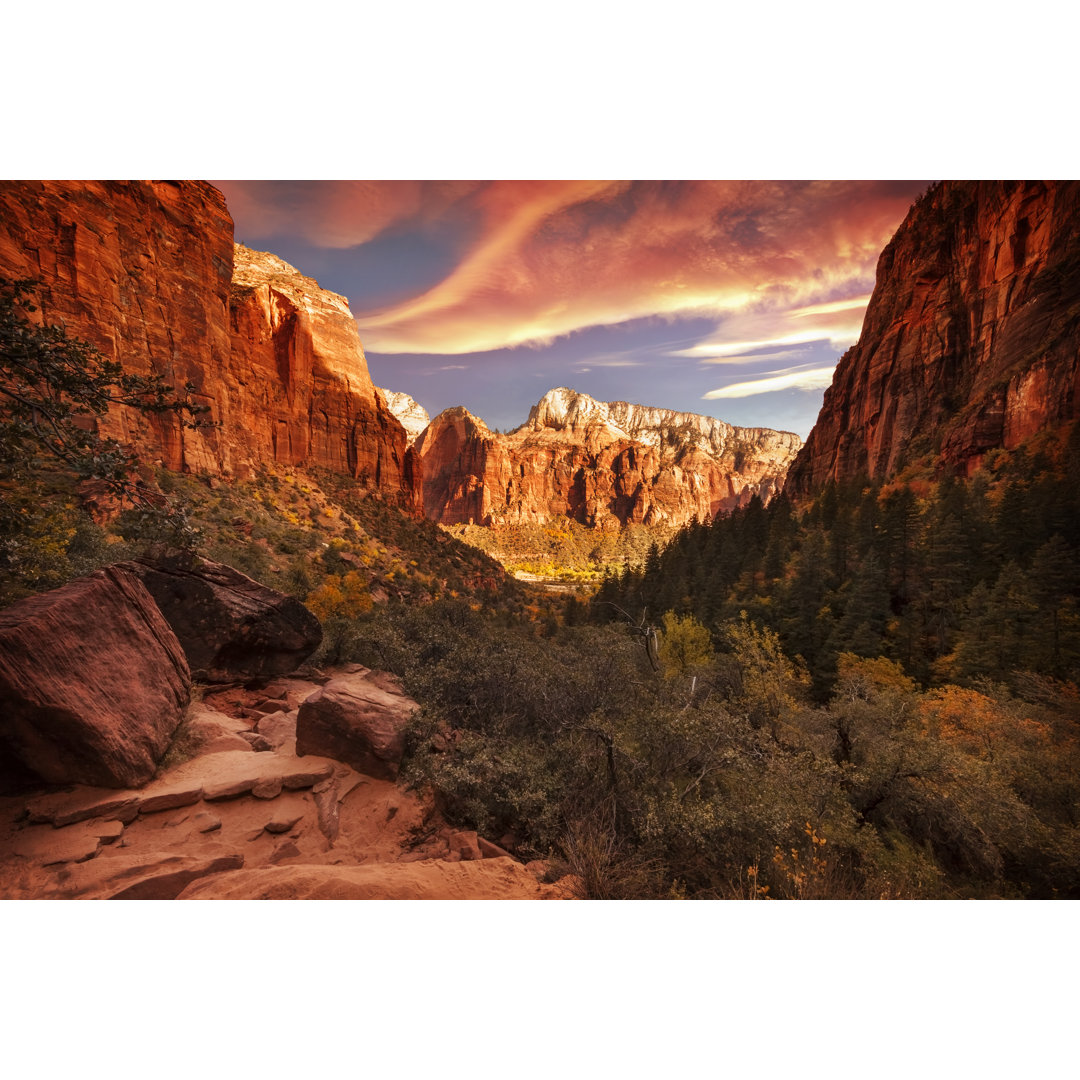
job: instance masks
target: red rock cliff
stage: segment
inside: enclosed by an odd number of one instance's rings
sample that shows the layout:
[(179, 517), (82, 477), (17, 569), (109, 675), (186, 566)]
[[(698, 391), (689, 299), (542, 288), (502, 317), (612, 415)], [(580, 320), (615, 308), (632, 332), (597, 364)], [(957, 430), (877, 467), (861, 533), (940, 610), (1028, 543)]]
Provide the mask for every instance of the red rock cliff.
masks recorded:
[(405, 433), (374, 390), (355, 327), (343, 298), (326, 292), (275, 257), (237, 249), (235, 280), (232, 221), (220, 191), (203, 182), (4, 182), (0, 184), (0, 276), (39, 280), (38, 302), (46, 321), (61, 323), (133, 372), (159, 374), (176, 387), (190, 381), (220, 427), (211, 430), (185, 431), (174, 417), (150, 417), (119, 406), (102, 422), (103, 432), (137, 447), (147, 460), (173, 469), (243, 476), (262, 460), (327, 467), (415, 505), (419, 498), (419, 475), (407, 453)]
[(401, 495), (412, 503), (418, 503), (419, 474), (403, 428), (372, 383), (356, 327), (345, 298), (325, 290), (274, 255), (236, 246), (230, 309), (232, 344), (230, 371), (233, 395), (242, 405), (243, 422), (232, 432), (233, 443), (249, 461), (268, 459), (287, 465), (312, 464), (354, 477), (365, 486)]
[(761, 429), (737, 429), (716, 419), (621, 403), (605, 403), (561, 387), (548, 393), (532, 410), (527, 423), (509, 435), (496, 435), (463, 408), (450, 409), (437, 416), (414, 444), (423, 461), (425, 515), (438, 522), (495, 525), (545, 522), (561, 514), (602, 529), (629, 523), (680, 525), (740, 506), (757, 493), (767, 501), (783, 484), (786, 470), (801, 442), (794, 434)]
[(1034, 432), (1080, 417), (1080, 182), (944, 182), (919, 199), (879, 259), (876, 284), (858, 343), (842, 357), (815, 426), (789, 474), (788, 489), (800, 494), (811, 493), (827, 481), (860, 475), (886, 479), (917, 460), (970, 473), (992, 448), (1013, 449)]

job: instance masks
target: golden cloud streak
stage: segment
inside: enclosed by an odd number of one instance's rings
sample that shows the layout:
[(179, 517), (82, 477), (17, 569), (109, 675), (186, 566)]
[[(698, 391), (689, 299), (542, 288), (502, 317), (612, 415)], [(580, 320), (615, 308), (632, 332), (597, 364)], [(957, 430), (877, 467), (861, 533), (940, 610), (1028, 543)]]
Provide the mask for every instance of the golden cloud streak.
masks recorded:
[(807, 390), (827, 388), (831, 383), (835, 369), (835, 365), (825, 367), (776, 373), (766, 377), (734, 384), (705, 393), (702, 399), (730, 399), (741, 398), (790, 389), (802, 389)]
[[(917, 193), (913, 186), (851, 182), (704, 182), (499, 181), (493, 182), (329, 182), (318, 185), (222, 184), (231, 205), (241, 206), (257, 235), (292, 228), (313, 243), (342, 248), (366, 242), (391, 226), (422, 230), (425, 223), (451, 215), (477, 229), (475, 240), (459, 264), (437, 285), (387, 309), (356, 314), (365, 348), (377, 352), (451, 355), (546, 343), (579, 330), (649, 317), (705, 316), (724, 321), (720, 352), (709, 344), (684, 355), (723, 357), (735, 343), (808, 341), (830, 336), (823, 322), (816, 337), (799, 337), (808, 324), (835, 319), (845, 340), (862, 308), (878, 255)], [(786, 312), (787, 328), (737, 335), (728, 333), (727, 320), (756, 312), (767, 317)]]

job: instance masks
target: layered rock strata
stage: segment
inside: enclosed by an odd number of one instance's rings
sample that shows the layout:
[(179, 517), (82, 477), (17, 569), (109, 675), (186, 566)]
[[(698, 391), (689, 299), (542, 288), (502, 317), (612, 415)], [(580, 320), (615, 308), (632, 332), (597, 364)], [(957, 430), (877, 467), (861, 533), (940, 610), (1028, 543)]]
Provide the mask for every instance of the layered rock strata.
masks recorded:
[(1080, 183), (1076, 182), (944, 182), (920, 198), (879, 258), (876, 283), (859, 340), (841, 359), (815, 425), (789, 476), (789, 489), (804, 495), (828, 482), (863, 475), (884, 480), (916, 462), (971, 474), (991, 450), (1015, 448), (1036, 432), (1080, 417)]
[(731, 510), (758, 495), (766, 502), (783, 487), (787, 468), (802, 443), (795, 434), (758, 428), (737, 428), (713, 418), (617, 402), (603, 403), (564, 387), (550, 391), (531, 411), (527, 423), (508, 435), (493, 434), (483, 422), (459, 406), (438, 415), (414, 444), (423, 462), (424, 510), (427, 517), (445, 524), (473, 523), (493, 526), (544, 522), (563, 515), (588, 525), (609, 529), (628, 523), (680, 525)]
[(192, 431), (171, 415), (149, 417), (129, 408), (115, 407), (101, 423), (102, 432), (137, 448), (147, 461), (172, 469), (244, 476), (261, 462), (316, 466), (354, 477), (364, 485), (417, 506), (419, 474), (407, 452), (405, 433), (372, 384), (354, 322), (343, 297), (327, 292), (276, 257), (234, 246), (232, 221), (220, 192), (204, 182), (46, 182), (0, 182), (0, 276), (38, 280), (37, 301), (45, 321), (63, 325), (132, 372), (161, 374), (173, 386), (194, 385), (196, 400), (208, 406), (215, 426)]

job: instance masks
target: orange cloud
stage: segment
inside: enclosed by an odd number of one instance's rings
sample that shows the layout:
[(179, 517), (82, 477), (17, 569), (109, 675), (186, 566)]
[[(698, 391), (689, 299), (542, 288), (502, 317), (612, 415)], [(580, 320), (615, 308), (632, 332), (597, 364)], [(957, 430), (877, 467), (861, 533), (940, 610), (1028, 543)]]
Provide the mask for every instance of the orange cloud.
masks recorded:
[[(436, 191), (444, 209), (452, 198), (465, 201), (483, 223), (477, 239), (460, 264), (434, 288), (389, 309), (356, 314), (365, 346), (372, 351), (458, 354), (521, 345), (540, 345), (578, 329), (650, 316), (706, 315), (723, 327), (723, 336), (685, 354), (713, 358), (770, 345), (833, 338), (846, 342), (856, 335), (877, 258), (918, 192), (920, 185), (858, 182), (536, 182), (499, 181), (454, 192)], [(423, 192), (403, 191), (366, 209), (356, 227), (335, 226), (335, 235), (359, 235), (396, 214), (431, 214)], [(725, 319), (761, 315), (762, 334), (732, 336)], [(783, 312), (788, 329), (778, 334), (774, 316)]]
[(348, 248), (367, 242), (395, 223), (411, 219), (432, 220), (486, 185), (472, 181), (215, 181), (223, 192), (234, 218), (244, 222), (243, 235), (237, 237), (248, 244), (279, 234), (298, 234), (313, 245), (332, 248)]

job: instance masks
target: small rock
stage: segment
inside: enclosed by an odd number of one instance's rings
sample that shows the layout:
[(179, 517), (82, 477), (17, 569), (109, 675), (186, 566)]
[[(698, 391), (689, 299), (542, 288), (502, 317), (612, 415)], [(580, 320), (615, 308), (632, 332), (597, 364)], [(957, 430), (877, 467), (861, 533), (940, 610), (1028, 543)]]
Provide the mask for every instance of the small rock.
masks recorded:
[(94, 822), (85, 828), (89, 834), (97, 837), (104, 843), (113, 843), (120, 837), (124, 829), (124, 823), (117, 820), (103, 822)]
[(173, 828), (179, 826), (188, 820), (189, 814), (181, 814), (173, 817), (165, 821), (165, 827)]
[(283, 745), (288, 740), (296, 737), (296, 712), (286, 712), (282, 711), (264, 716), (259, 722), (257, 737), (267, 742), (269, 746), (276, 749)]
[(249, 731), (239, 732), (240, 737), (248, 744), (253, 751), (258, 752), (266, 752), (274, 749), (274, 745), (260, 733)]
[(510, 853), (499, 846), (481, 837), (477, 837), (477, 844), (482, 858), (489, 858), (512, 857)]
[(221, 819), (215, 815), (207, 811), (199, 811), (191, 821), (199, 833), (208, 833), (220, 829), (222, 825)]
[(149, 814), (191, 805), (199, 801), (202, 797), (202, 786), (198, 782), (188, 784), (180, 784), (140, 800), (139, 809), (139, 814)]
[(280, 777), (267, 778), (258, 780), (251, 788), (251, 794), (255, 797), (261, 799), (272, 799), (277, 797), (282, 791), (282, 778)]
[(275, 834), (281, 834), (286, 833), (293, 829), (298, 823), (304, 815), (293, 812), (284, 811), (279, 811), (267, 823), (264, 828), (268, 832)]
[(286, 840), (275, 847), (270, 857), (269, 862), (275, 864), (285, 859), (298, 857), (302, 854), (294, 842), (290, 840)]
[(479, 860), (483, 857), (479, 846), (477, 833), (472, 831), (451, 832), (448, 841), (451, 853), (457, 852), (461, 860)]
[(232, 798), (246, 794), (250, 791), (254, 782), (251, 778), (224, 781), (206, 785), (203, 796), (205, 801), (217, 801)]

